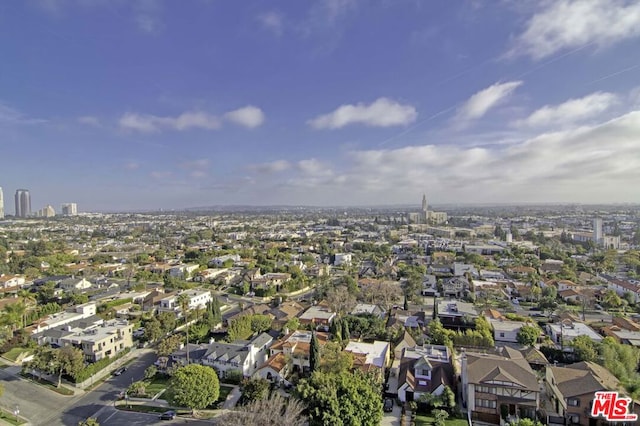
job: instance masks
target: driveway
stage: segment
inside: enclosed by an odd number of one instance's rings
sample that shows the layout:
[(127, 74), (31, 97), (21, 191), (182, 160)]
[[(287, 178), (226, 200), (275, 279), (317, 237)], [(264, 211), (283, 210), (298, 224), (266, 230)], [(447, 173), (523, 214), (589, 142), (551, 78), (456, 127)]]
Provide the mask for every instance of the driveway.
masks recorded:
[(400, 426), (401, 407), (397, 405), (394, 400), (393, 412), (387, 413), (383, 413), (383, 417), (381, 422), (381, 426)]

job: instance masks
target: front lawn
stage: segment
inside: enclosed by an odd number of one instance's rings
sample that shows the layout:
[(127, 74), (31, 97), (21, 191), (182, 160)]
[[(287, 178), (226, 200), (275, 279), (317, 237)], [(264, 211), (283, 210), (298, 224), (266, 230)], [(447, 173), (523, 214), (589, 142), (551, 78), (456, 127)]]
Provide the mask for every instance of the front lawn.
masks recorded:
[[(432, 426), (434, 423), (434, 418), (430, 415), (416, 415), (416, 426)], [(445, 421), (445, 426), (468, 426), (468, 421), (464, 419), (450, 418)]]
[(218, 402), (224, 402), (229, 394), (233, 389), (233, 387), (224, 385), (220, 385), (220, 392), (218, 400)]
[(154, 396), (160, 392), (168, 387), (169, 378), (161, 375), (156, 375), (150, 382), (146, 382), (147, 384), (145, 389), (147, 395)]
[(5, 353), (3, 356), (4, 357), (9, 360), (13, 362), (16, 362), (19, 356), (23, 353), (28, 352), (26, 353), (30, 353), (33, 352), (29, 349), (20, 347), (14, 347)]

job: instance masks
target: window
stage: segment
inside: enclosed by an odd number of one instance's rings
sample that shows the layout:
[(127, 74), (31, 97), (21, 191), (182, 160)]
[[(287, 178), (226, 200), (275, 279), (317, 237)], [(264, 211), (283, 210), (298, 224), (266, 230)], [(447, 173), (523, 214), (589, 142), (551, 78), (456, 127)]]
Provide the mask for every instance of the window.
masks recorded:
[(580, 400), (576, 398), (569, 398), (567, 402), (569, 406), (579, 407), (580, 405)]
[(495, 393), (495, 389), (494, 387), (486, 386), (477, 386), (477, 392), (484, 393)]
[(497, 401), (493, 400), (480, 399), (476, 399), (475, 402), (477, 407), (488, 408), (496, 408), (497, 406)]
[(420, 375), (425, 376), (429, 376), (430, 374), (430, 370), (426, 369), (422, 369), (420, 373)]
[(500, 332), (500, 337), (504, 338), (505, 337), (505, 333), (504, 332)]

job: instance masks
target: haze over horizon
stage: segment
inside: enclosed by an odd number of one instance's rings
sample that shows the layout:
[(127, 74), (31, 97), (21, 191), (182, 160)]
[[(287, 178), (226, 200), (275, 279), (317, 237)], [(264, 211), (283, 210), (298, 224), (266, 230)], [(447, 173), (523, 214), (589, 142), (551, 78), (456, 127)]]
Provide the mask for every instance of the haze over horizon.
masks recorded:
[(0, 142), (0, 187), (4, 189), (5, 211), (12, 214), (14, 190), (27, 187), (31, 193), (33, 210), (75, 201), (81, 211), (167, 210), (220, 205), (360, 206), (417, 205), (425, 192), (430, 204), (640, 203), (640, 40), (640, 3), (626, 0), (491, 2), (429, 2), (373, 0), (321, 0), (310, 2), (243, 2), (136, 0), (36, 0), (0, 3)]

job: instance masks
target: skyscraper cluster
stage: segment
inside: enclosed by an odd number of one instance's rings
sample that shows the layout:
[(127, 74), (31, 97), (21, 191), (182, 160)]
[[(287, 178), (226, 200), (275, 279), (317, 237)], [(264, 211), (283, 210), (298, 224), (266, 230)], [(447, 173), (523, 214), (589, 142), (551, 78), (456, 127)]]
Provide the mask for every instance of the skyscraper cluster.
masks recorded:
[[(47, 205), (43, 208), (36, 211), (32, 211), (32, 207), (30, 191), (27, 189), (17, 189), (15, 193), (15, 218), (40, 217), (54, 217), (56, 214), (55, 210), (51, 205)], [(63, 203), (61, 206), (61, 214), (67, 216), (74, 216), (78, 214), (77, 203)], [(5, 219), (5, 207), (2, 187), (0, 187), (0, 220)]]

